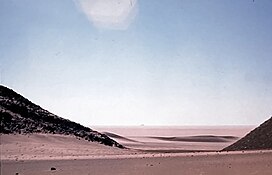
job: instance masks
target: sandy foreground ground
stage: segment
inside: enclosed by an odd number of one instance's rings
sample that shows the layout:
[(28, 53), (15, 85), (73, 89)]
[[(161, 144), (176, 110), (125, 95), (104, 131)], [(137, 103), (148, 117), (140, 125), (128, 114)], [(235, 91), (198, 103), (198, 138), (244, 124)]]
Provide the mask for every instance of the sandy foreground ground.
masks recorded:
[[(114, 148), (81, 140), (71, 136), (50, 135), (40, 134), (35, 134), (31, 135), (1, 135), (1, 175), (16, 175), (16, 173), (26, 175), (50, 174), (63, 175), (93, 175), (123, 174), (138, 175), (140, 174), (151, 175), (155, 174), (162, 175), (166, 174), (199, 175), (271, 175), (272, 169), (272, 151), (224, 152), (173, 153), (154, 153), (130, 149), (124, 149)], [(51, 168), (56, 168), (56, 170), (51, 170)]]

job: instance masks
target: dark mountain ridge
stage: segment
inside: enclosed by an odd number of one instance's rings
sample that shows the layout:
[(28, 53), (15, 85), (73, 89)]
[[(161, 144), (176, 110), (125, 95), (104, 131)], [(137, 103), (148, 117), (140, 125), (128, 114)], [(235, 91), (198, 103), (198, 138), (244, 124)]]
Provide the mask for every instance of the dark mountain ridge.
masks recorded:
[(231, 145), (223, 149), (223, 151), (229, 151), (248, 150), (265, 150), (272, 149), (272, 117), (263, 123), (258, 127), (253, 130), (244, 137), (239, 140)]
[(59, 134), (72, 135), (82, 138), (86, 140), (94, 142), (98, 142), (105, 145), (118, 147), (120, 148), (124, 148), (123, 146), (110, 138), (106, 135), (93, 130), (89, 128), (76, 123), (53, 114), (37, 105), (33, 103), (19, 94), (8, 88), (4, 86), (0, 85), (0, 107), (1, 123), (0, 134), (20, 134), (43, 133)]

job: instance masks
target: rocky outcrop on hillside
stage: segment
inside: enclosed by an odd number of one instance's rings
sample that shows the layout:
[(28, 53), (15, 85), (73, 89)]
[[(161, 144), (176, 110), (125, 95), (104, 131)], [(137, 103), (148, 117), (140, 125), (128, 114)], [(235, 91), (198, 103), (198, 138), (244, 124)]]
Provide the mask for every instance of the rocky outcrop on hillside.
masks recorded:
[(94, 142), (98, 142), (105, 145), (118, 147), (123, 149), (124, 147), (104, 134), (102, 134), (89, 128), (76, 123), (53, 114), (37, 105), (33, 103), (17, 93), (10, 89), (1, 85), (0, 86), (0, 107), (1, 123), (1, 127), (0, 134), (20, 134), (43, 133), (59, 134), (72, 135), (82, 138), (86, 140)]
[(239, 140), (233, 144), (223, 149), (223, 151), (229, 151), (248, 150), (265, 150), (272, 149), (272, 117), (266, 121), (258, 127), (253, 130), (248, 134), (244, 137)]

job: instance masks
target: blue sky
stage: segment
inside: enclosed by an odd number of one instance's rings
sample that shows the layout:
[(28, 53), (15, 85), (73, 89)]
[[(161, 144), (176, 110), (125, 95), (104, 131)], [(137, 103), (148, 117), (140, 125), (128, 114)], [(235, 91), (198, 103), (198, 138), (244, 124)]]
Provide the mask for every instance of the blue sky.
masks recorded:
[(61, 1), (49, 0), (0, 0), (0, 58), (1, 84), (8, 86), (41, 106), (58, 115), (86, 125), (217, 125), (239, 124), (258, 124), (272, 115), (272, 31), (272, 1), (268, 0), (224, 0), (220, 1), (214, 0), (205, 1), (201, 0), (118, 0), (114, 1), (108, 0), (65, 0)]

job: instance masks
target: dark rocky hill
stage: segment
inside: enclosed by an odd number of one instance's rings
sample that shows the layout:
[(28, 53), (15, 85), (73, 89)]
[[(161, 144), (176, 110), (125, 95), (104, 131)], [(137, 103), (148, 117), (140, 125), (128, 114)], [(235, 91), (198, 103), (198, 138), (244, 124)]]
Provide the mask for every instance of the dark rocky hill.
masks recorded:
[(247, 150), (265, 150), (272, 149), (272, 117), (266, 121), (258, 127), (253, 130), (248, 134), (244, 137), (239, 140), (233, 144), (223, 149), (223, 151), (228, 151)]
[(28, 100), (22, 96), (10, 89), (1, 85), (0, 86), (0, 109), (1, 123), (0, 134), (20, 134), (43, 133), (59, 134), (72, 135), (82, 138), (89, 141), (93, 141), (101, 143), (105, 145), (118, 147), (123, 149), (123, 146), (111, 139), (106, 135), (93, 130), (89, 128), (63, 118), (53, 114)]

